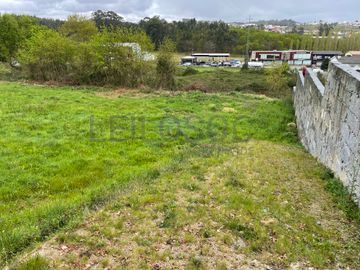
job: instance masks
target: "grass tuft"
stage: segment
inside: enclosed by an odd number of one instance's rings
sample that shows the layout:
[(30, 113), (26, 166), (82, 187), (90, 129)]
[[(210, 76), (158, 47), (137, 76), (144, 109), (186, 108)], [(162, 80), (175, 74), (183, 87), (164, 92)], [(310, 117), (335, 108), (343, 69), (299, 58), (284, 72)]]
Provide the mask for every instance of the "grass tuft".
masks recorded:
[(201, 259), (202, 258), (196, 257), (192, 257), (189, 262), (185, 269), (188, 270), (200, 270), (207, 269), (206, 266)]
[(164, 205), (163, 210), (164, 214), (164, 218), (159, 227), (162, 228), (174, 228), (176, 224), (176, 216), (177, 218), (176, 211), (176, 207), (173, 203), (172, 205)]
[(15, 268), (17, 270), (49, 270), (51, 269), (49, 264), (47, 260), (44, 258), (38, 255), (31, 258), (22, 264)]
[(255, 230), (252, 228), (246, 225), (245, 225), (240, 221), (236, 219), (231, 219), (233, 220), (230, 220), (225, 223), (225, 227), (233, 232), (235, 235), (240, 237), (246, 240), (254, 240), (258, 238), (258, 236)]
[(321, 178), (325, 181), (325, 185), (326, 189), (331, 193), (334, 201), (339, 209), (341, 209), (347, 216), (351, 220), (356, 222), (360, 225), (360, 209), (356, 203), (353, 200), (352, 194), (350, 194), (348, 190), (339, 179), (335, 177), (333, 172), (327, 168)]

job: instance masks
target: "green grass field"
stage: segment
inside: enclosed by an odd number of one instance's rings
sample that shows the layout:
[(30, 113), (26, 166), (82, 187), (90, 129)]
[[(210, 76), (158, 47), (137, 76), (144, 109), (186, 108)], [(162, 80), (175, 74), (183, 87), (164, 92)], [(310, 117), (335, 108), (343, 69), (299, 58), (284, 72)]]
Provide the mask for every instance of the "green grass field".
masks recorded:
[[(57, 87), (1, 82), (0, 87), (0, 203), (0, 266), (14, 261), (25, 262), (19, 265), (15, 264), (15, 269), (83, 269), (89, 266), (116, 269), (151, 269), (155, 267), (185, 269), (226, 269), (239, 266), (239, 260), (248, 265), (287, 267), (293, 262), (323, 268), (337, 264), (357, 269), (359, 249), (358, 223), (346, 215), (326, 189), (328, 180), (334, 181), (325, 168), (321, 166), (300, 147), (297, 140), (292, 105), (287, 99), (278, 99), (232, 91), (208, 94), (200, 92), (161, 92), (145, 93), (137, 90)], [(31, 257), (39, 252), (39, 257)]]
[[(81, 216), (85, 210), (93, 208), (105, 201), (130, 181), (145, 181), (157, 178), (163, 169), (177, 162), (182, 153), (193, 147), (218, 141), (225, 143), (251, 138), (265, 140), (292, 142), (295, 136), (287, 130), (287, 124), (293, 121), (292, 109), (290, 105), (280, 100), (273, 100), (238, 94), (225, 95), (217, 94), (188, 93), (168, 96), (158, 95), (121, 96), (116, 98), (108, 98), (96, 95), (96, 90), (35, 86), (12, 83), (1, 83), (0, 88), (1, 103), (0, 108), (1, 129), (0, 150), (1, 166), (0, 191), (1, 257), (3, 261), (11, 257), (36, 241), (40, 241), (75, 218)], [(93, 115), (93, 131), (90, 130), (90, 120)], [(115, 130), (111, 132), (110, 122)]]
[[(264, 95), (275, 98), (283, 98), (281, 99), (291, 98), (291, 91), (287, 88), (276, 91), (270, 91), (266, 79), (266, 72), (263, 70), (243, 70), (236, 68), (213, 68), (191, 67), (192, 68), (179, 67), (177, 79), (178, 87), (181, 90), (190, 91), (197, 90), (205, 92), (228, 92), (233, 91), (243, 93), (251, 93), (260, 95)], [(289, 87), (293, 86), (295, 82), (295, 76), (288, 75)]]

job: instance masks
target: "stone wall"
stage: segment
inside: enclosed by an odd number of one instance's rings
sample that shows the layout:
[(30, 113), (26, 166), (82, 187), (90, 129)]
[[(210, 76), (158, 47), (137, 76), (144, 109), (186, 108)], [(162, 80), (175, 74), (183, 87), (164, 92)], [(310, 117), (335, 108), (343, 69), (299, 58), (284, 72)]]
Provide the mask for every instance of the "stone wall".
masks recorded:
[(335, 173), (353, 195), (355, 200), (360, 206), (360, 74), (347, 65), (342, 64), (335, 60), (330, 63), (326, 86), (325, 87), (313, 72), (309, 69), (305, 77), (299, 71), (297, 85), (294, 89), (294, 103), (300, 139), (307, 150), (321, 162)]

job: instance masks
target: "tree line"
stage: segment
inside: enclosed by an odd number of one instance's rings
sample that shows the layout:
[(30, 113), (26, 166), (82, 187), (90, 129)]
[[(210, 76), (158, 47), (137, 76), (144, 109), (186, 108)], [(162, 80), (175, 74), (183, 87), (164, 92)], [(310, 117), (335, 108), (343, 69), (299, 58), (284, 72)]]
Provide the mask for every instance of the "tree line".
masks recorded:
[(116, 85), (128, 87), (144, 87), (174, 89), (175, 85), (174, 77), (176, 63), (172, 60), (175, 46), (171, 40), (164, 40), (158, 49), (158, 57), (156, 61), (145, 61), (144, 52), (153, 51), (154, 47), (148, 35), (138, 27), (133, 27), (127, 24), (123, 27), (119, 25), (114, 26), (112, 20), (121, 21), (121, 19), (107, 16), (112, 14), (107, 14), (103, 24), (95, 20), (76, 15), (71, 16), (59, 26), (53, 27), (46, 26), (34, 17), (27, 16), (5, 15), (0, 16), (0, 50), (1, 60), (13, 62), (15, 58), (19, 62), (22, 73), (29, 79), (40, 81), (51, 81), (69, 84)]
[(286, 50), (290, 49), (303, 50), (337, 50), (345, 52), (351, 50), (360, 50), (360, 32), (355, 32), (344, 38), (337, 35), (334, 30), (334, 26), (329, 24), (319, 24), (319, 36), (305, 35), (303, 26), (298, 28), (294, 26), (294, 30), (290, 33), (283, 34), (263, 31), (257, 27), (243, 28), (233, 27), (221, 21), (215, 22), (198, 21), (194, 19), (169, 22), (159, 17), (141, 19), (139, 25), (147, 34), (155, 45), (155, 49), (165, 39), (169, 38), (174, 41), (178, 52), (227, 52), (244, 55), (246, 51), (246, 45), (248, 41), (250, 50)]
[[(116, 31), (116, 29), (130, 29), (134, 31), (144, 32), (149, 38), (153, 45), (155, 50), (158, 50), (163, 42), (168, 39), (172, 40), (175, 44), (175, 51), (188, 53), (195, 52), (229, 52), (233, 54), (245, 54), (247, 41), (249, 45), (250, 50), (279, 50), (296, 49), (319, 50), (339, 50), (344, 52), (350, 50), (360, 50), (360, 38), (359, 33), (352, 33), (349, 37), (341, 38), (334, 34), (332, 25), (320, 24), (320, 35), (316, 37), (308, 35), (304, 35), (302, 31), (298, 29), (292, 33), (284, 34), (268, 32), (263, 31), (257, 28), (243, 29), (231, 26), (224, 22), (220, 21), (209, 22), (207, 21), (199, 21), (195, 19), (187, 19), (169, 22), (157, 16), (151, 18), (147, 17), (143, 19), (138, 23), (134, 23), (126, 22), (123, 17), (112, 11), (104, 11), (98, 10), (93, 13), (91, 18), (84, 20), (93, 22), (95, 27), (91, 29), (81, 29), (81, 35), (85, 35), (91, 36), (91, 32)], [(32, 16), (24, 16), (5, 14), (0, 16), (0, 60), (4, 61), (16, 56), (17, 51), (20, 49), (25, 40), (29, 38), (31, 34), (31, 29), (34, 25), (48, 28), (58, 32), (63, 33), (72, 29), (76, 32), (80, 30), (70, 26), (74, 16), (70, 16), (67, 21), (55, 19), (45, 19)], [(65, 21), (68, 29), (64, 29)], [(79, 24), (78, 27), (84, 27), (84, 25)], [(90, 30), (90, 34), (85, 32)]]
[[(113, 11), (95, 11), (91, 18), (75, 15), (70, 16), (64, 21), (8, 14), (0, 15), (0, 61), (20, 62), (22, 71), (29, 79), (79, 84), (97, 84), (104, 85), (108, 84), (132, 87), (146, 86), (171, 89), (175, 88), (175, 64), (173, 58), (173, 52), (230, 52), (234, 54), (245, 54), (247, 41), (251, 50), (277, 50), (296, 49), (319, 50), (340, 50), (344, 52), (350, 50), (360, 50), (360, 35), (354, 33), (349, 38), (341, 39), (333, 35), (314, 37), (297, 33), (281, 34), (262, 31), (254, 28), (244, 29), (232, 27), (221, 21), (212, 22), (198, 21), (194, 19), (168, 22), (159, 17), (145, 18), (138, 23), (129, 23)], [(130, 43), (138, 44), (144, 52), (159, 51), (157, 61), (146, 61)]]

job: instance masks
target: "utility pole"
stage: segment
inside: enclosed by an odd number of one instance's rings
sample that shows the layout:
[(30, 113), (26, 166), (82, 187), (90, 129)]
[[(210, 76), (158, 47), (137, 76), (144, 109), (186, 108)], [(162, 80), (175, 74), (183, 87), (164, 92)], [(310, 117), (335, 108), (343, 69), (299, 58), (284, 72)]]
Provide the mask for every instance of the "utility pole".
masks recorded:
[(248, 66), (249, 58), (249, 44), (250, 30), (251, 16), (249, 16), (249, 22), (247, 34), (246, 49), (245, 61), (245, 65)]

